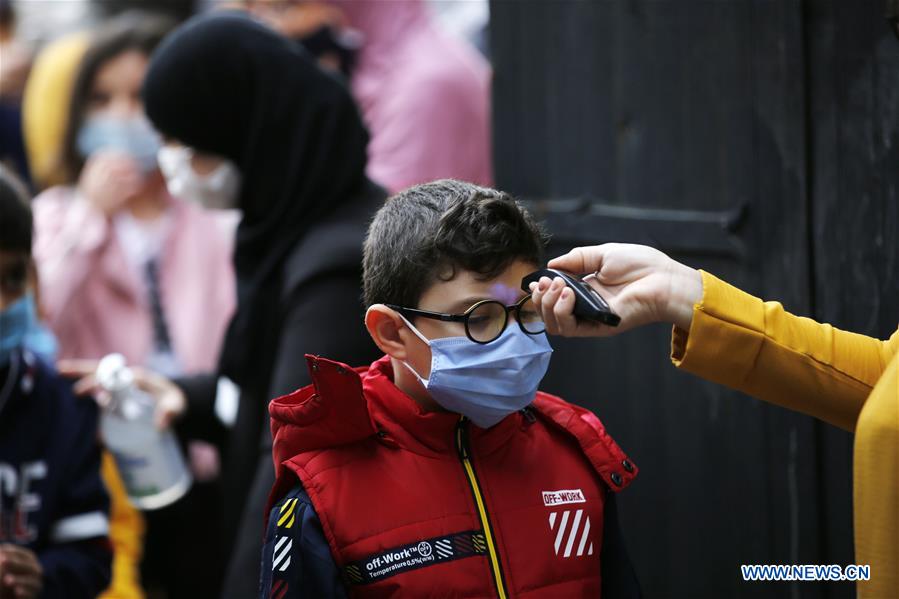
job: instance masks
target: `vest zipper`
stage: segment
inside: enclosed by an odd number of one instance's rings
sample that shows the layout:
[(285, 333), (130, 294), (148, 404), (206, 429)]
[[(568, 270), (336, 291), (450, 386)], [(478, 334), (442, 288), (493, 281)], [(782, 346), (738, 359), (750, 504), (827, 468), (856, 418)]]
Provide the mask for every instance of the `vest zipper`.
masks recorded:
[(494, 540), (488, 512), (481, 492), (479, 483), (471, 460), (467, 419), (462, 417), (456, 427), (456, 442), (458, 454), (471, 489), (478, 511), (479, 519), (485, 535), (489, 560), (497, 592), (500, 599), (505, 599), (509, 596), (506, 591), (506, 586), (499, 557)]

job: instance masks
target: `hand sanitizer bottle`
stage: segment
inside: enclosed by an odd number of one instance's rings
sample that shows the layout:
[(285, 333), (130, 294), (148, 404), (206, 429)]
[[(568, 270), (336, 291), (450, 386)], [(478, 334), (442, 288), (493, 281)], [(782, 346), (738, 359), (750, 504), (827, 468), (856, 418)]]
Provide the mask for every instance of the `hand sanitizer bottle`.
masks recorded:
[(110, 396), (110, 402), (102, 412), (100, 425), (101, 435), (114, 457), (130, 500), (136, 507), (146, 510), (158, 509), (174, 503), (184, 495), (192, 484), (192, 478), (172, 430), (159, 430), (154, 423), (155, 402), (151, 396), (138, 388), (134, 381), (134, 375), (121, 354), (109, 354), (101, 360), (96, 371), (97, 382)]

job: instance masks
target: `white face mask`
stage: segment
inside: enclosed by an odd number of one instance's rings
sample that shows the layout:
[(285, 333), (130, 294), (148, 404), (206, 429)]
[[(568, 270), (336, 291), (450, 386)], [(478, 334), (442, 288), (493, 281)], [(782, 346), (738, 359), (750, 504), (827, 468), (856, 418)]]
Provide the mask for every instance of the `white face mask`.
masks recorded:
[(205, 175), (198, 175), (191, 165), (193, 150), (186, 147), (163, 146), (158, 152), (158, 163), (161, 171), (165, 178), (169, 192), (175, 197), (196, 202), (206, 208), (219, 209), (230, 209), (238, 207), (238, 198), (241, 182), (240, 172), (232, 162), (225, 159), (211, 172)]

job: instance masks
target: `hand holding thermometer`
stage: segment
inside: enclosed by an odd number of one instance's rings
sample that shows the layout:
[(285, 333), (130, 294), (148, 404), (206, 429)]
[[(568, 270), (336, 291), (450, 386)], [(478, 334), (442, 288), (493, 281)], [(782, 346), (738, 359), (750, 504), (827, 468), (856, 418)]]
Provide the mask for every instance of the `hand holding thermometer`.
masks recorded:
[(536, 271), (524, 277), (521, 284), (523, 291), (530, 291), (530, 283), (539, 281), (541, 277), (548, 277), (552, 279), (559, 277), (563, 279), (565, 283), (575, 294), (575, 305), (573, 313), (577, 318), (601, 323), (611, 326), (617, 326), (622, 318), (612, 312), (608, 304), (600, 294), (588, 284), (570, 273), (554, 269), (547, 268)]

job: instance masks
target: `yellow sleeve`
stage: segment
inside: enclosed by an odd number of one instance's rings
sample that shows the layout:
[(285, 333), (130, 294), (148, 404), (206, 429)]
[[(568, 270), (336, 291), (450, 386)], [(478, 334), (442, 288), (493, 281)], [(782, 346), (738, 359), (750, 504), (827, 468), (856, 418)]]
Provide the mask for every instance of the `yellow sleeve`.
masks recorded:
[(895, 358), (865, 404), (858, 421), (853, 454), (855, 563), (871, 565), (871, 581), (858, 584), (858, 599), (875, 599), (885, 597), (899, 597), (899, 502), (899, 358)]
[(672, 360), (679, 368), (769, 402), (816, 417), (847, 430), (854, 431), (859, 414), (868, 396), (899, 347), (899, 330), (887, 341), (842, 331), (786, 312), (779, 302), (765, 302), (722, 281), (703, 271), (703, 299), (694, 306), (692, 323), (689, 332), (674, 327), (672, 341)]
[(104, 593), (100, 595), (100, 599), (144, 599), (144, 593), (140, 585), (139, 566), (143, 549), (144, 524), (142, 515), (129, 501), (114, 460), (108, 452), (104, 452), (102, 466), (102, 475), (110, 496), (110, 539), (114, 553), (112, 568), (112, 578), (110, 586)]

